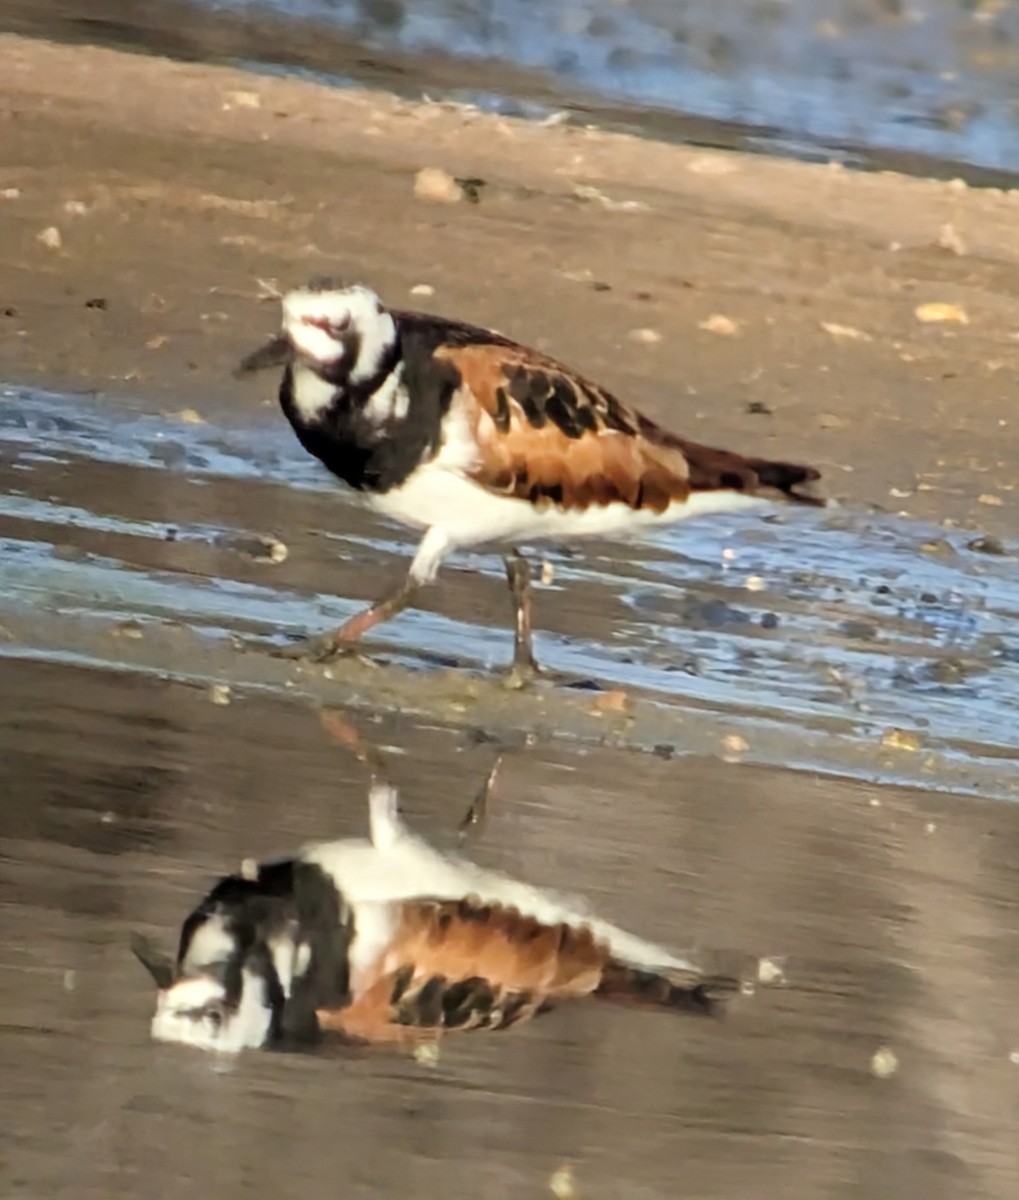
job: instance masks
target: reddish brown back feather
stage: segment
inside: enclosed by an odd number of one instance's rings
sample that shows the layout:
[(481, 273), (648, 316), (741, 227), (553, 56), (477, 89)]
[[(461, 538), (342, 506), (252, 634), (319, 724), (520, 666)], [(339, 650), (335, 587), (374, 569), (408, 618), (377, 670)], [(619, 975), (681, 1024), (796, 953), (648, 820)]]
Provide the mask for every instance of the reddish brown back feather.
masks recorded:
[(438, 992), (449, 994), (454, 985), (477, 979), (487, 985), (480, 1010), (472, 1015), (461, 1011), (457, 1026), (464, 1029), (492, 1023), (499, 1027), (527, 1019), (548, 1003), (589, 994), (597, 990), (609, 959), (606, 947), (596, 941), (590, 930), (561, 924), (546, 925), (513, 909), (469, 899), (460, 901), (409, 901), (400, 906), (399, 924), (390, 945), (366, 974), (352, 1003), (343, 1009), (319, 1011), (320, 1026), (363, 1040), (377, 1042), (401, 1041), (416, 1026), (429, 1022), (439, 1028), (443, 1021), (441, 1001), (430, 1019), (413, 1012), (414, 997), (427, 985), (438, 983)]
[(551, 358), (512, 344), (479, 343), (441, 346), (435, 353), (455, 366), (465, 386), (468, 419), (479, 448), (480, 462), (471, 477), (492, 490), (534, 502), (578, 510), (616, 502), (660, 512), (697, 490), (771, 491), (811, 503), (820, 502), (791, 490), (820, 476), (813, 468), (750, 458), (683, 440), (628, 407), (599, 386), (571, 372)]
[(587, 994), (596, 988), (609, 955), (606, 947), (596, 941), (588, 927), (575, 928), (564, 924), (547, 925), (510, 907), (483, 904), (471, 898), (461, 901), (417, 901), (404, 905), (399, 932), (386, 958), (388, 966), (413, 964), (418, 973), (458, 980), (481, 976), (495, 986), (515, 992), (534, 992), (549, 1000)]

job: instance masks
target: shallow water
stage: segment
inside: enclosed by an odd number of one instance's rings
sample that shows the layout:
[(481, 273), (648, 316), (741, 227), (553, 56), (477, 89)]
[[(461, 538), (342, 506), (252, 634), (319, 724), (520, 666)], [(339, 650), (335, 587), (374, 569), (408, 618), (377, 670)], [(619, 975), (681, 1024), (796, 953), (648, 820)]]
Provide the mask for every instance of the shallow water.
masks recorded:
[(362, 83), (419, 97), (425, 94), (540, 119), (573, 119), (629, 128), (654, 136), (808, 158), (821, 158), (1015, 186), (1019, 147), (1019, 8), (993, 0), (731, 0), (723, 5), (702, 0), (570, 0), (550, 6), (522, 0), (212, 0), (91, 0), (87, 13), (74, 0), (2, 0), (0, 27), (39, 36), (94, 41), (158, 53), (312, 76), (336, 84)]
[[(624, 690), (648, 699), (678, 727), (687, 711), (722, 714), (736, 728), (768, 729), (770, 738), (750, 736), (749, 756), (757, 761), (819, 766), (869, 778), (930, 778), (933, 784), (1014, 797), (1019, 783), (1003, 763), (1014, 754), (1019, 685), (1019, 562), (967, 550), (965, 537), (879, 514), (785, 509), (777, 513), (718, 517), (673, 528), (647, 544), (592, 544), (582, 552), (546, 548), (553, 582), (537, 586), (538, 659), (578, 687)], [(9, 630), (0, 654), (67, 657), (67, 628), (76, 630), (78, 656), (97, 665), (124, 665), (126, 621), (136, 668), (181, 673), (192, 679), (227, 669), (233, 681), (279, 686), (260, 674), (270, 646), (302, 633), (330, 628), (381, 593), (407, 568), (413, 545), (408, 534), (366, 513), (275, 425), (223, 428), (125, 408), (117, 403), (9, 388), (0, 393), (0, 620)], [(370, 639), (372, 658), (416, 673), (439, 664), (466, 680), (490, 680), (510, 655), (509, 605), (498, 556), (479, 552), (453, 557), (421, 603)], [(914, 745), (877, 762), (874, 753), (896, 728)], [(172, 649), (185, 632), (204, 648), (202, 656)], [(268, 560), (273, 538), (286, 541), (286, 562)], [(231, 648), (238, 637), (255, 650), (238, 658)]]
[(213, 6), (249, 16), (271, 10), (341, 29), (372, 49), (408, 51), (422, 56), (439, 51), (462, 59), (500, 62), (532, 69), (566, 92), (570, 87), (604, 99), (758, 127), (763, 141), (783, 153), (802, 153), (811, 145), (882, 147), (1014, 171), (1019, 147), (1019, 126), (1013, 102), (1019, 80), (1019, 12), (1008, 4), (916, 0), (908, 6), (897, 2), (729, 0), (727, 4), (649, 0), (621, 4), (600, 0), (570, 0), (551, 9), (523, 0), (480, 0), (466, 5), (437, 0), (408, 4), (392, 0), (216, 0)]

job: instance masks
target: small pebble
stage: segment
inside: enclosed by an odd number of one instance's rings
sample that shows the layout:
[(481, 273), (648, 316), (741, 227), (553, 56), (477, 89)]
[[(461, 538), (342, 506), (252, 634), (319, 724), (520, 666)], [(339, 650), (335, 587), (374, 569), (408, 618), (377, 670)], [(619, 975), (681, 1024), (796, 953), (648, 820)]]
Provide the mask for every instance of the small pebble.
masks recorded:
[(946, 539), (935, 539), (921, 543), (920, 548), (922, 552), (936, 556), (945, 559), (950, 559), (956, 557), (956, 552), (954, 547), (951, 542)]
[(46, 247), (53, 250), (58, 250), (63, 246), (62, 236), (59, 229), (53, 225), (42, 230), (37, 236), (37, 240)]
[(711, 177), (719, 177), (736, 172), (739, 168), (738, 164), (733, 158), (714, 153), (698, 155), (687, 164), (687, 170), (696, 175)]
[(891, 728), (884, 733), (881, 740), (882, 746), (893, 749), (914, 752), (920, 751), (922, 745), (920, 737), (913, 731), (897, 728)]
[(959, 256), (966, 255), (966, 245), (952, 223), (944, 223), (941, 228), (937, 242), (938, 247)]
[(873, 340), (871, 335), (855, 327), (833, 322), (820, 322), (820, 328), (837, 341), (856, 341), (869, 342)]
[(929, 302), (918, 305), (914, 310), (914, 315), (921, 323), (950, 323), (969, 324), (968, 314), (961, 306), (942, 302)]
[(451, 204), (459, 202), (464, 196), (463, 189), (453, 176), (441, 168), (430, 167), (421, 169), (416, 175), (414, 183), (414, 194), (417, 198), (431, 202)]
[(982, 536), (973, 539), (966, 543), (966, 548), (974, 552), (997, 556), (1002, 556), (1006, 554), (1005, 545), (995, 536)]
[(259, 536), (258, 541), (264, 549), (263, 553), (253, 555), (253, 562), (266, 562), (279, 565), (287, 560), (289, 554), (289, 550), (286, 544), (277, 538), (270, 536)]
[(978, 503), (987, 506), (999, 507), (1003, 505), (1003, 501), (1001, 497), (995, 494), (983, 493), (978, 498)]
[(231, 702), (231, 690), (229, 685), (218, 683), (211, 685), (209, 692), (209, 699), (214, 705), (221, 706), (228, 706)]
[(707, 332), (723, 336), (735, 336), (739, 331), (739, 326), (736, 321), (724, 315), (715, 313), (698, 323), (698, 328)]
[(549, 1178), (549, 1189), (556, 1200), (573, 1200), (576, 1196), (576, 1183), (572, 1166), (568, 1164), (564, 1164), (555, 1170)]
[(194, 408), (186, 408), (174, 414), (175, 418), (182, 423), (194, 425), (201, 425), (206, 423), (204, 418)]
[(630, 338), (639, 343), (647, 345), (651, 345), (660, 343), (662, 339), (661, 333), (657, 330), (650, 328), (640, 328), (630, 331)]
[(260, 95), (256, 92), (248, 90), (236, 90), (227, 92), (224, 104), (225, 109), (235, 108), (242, 109), (259, 109), (261, 105)]
[(896, 1054), (888, 1047), (883, 1046), (878, 1049), (871, 1058), (870, 1067), (871, 1073), (878, 1078), (888, 1078), (896, 1072), (899, 1064)]
[(933, 681), (948, 685), (957, 684), (964, 681), (972, 672), (972, 668), (965, 660), (954, 657), (947, 657), (932, 664), (929, 669), (929, 676)]
[(598, 189), (589, 185), (576, 185), (573, 190), (574, 197), (582, 201), (596, 203), (609, 212), (635, 212), (647, 210), (648, 206), (644, 202), (633, 200), (614, 200)]
[(721, 740), (722, 759), (727, 762), (738, 762), (749, 748), (749, 742), (739, 734), (727, 734)]
[(435, 290), (432, 285), (425, 283), (419, 283), (410, 288), (410, 294), (416, 296), (430, 297), (435, 294)]
[(244, 859), (240, 866), (240, 874), (242, 879), (252, 882), (257, 880), (259, 873), (259, 866), (258, 861), (250, 857)]
[(424, 1067), (433, 1068), (438, 1066), (440, 1059), (440, 1054), (438, 1042), (422, 1042), (415, 1047), (413, 1054), (415, 1062)]
[(599, 716), (612, 713), (625, 713), (629, 702), (628, 694), (624, 690), (616, 689), (601, 693), (594, 699), (590, 710), (592, 715)]
[(762, 957), (758, 963), (757, 977), (759, 982), (766, 986), (777, 985), (785, 982), (785, 973), (780, 962), (772, 958)]
[(88, 206), (84, 202), (76, 200), (67, 200), (63, 206), (63, 210), (67, 215), (79, 216), (87, 214), (88, 210)]

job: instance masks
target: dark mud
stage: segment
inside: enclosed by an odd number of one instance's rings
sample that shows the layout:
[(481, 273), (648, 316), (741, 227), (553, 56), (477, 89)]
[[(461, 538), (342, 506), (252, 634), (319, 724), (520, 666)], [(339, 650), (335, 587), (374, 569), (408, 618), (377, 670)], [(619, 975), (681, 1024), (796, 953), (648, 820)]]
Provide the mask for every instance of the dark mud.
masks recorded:
[[(1019, 1184), (1014, 1128), (1019, 1026), (1013, 997), (1019, 984), (1019, 808), (690, 758), (668, 762), (622, 750), (543, 746), (507, 756), (487, 826), (471, 850), (484, 862), (588, 894), (607, 914), (672, 944), (785, 955), (786, 985), (745, 998), (723, 1025), (588, 1006), (565, 1008), (506, 1036), (449, 1038), (434, 1069), (388, 1053), (250, 1054), (230, 1063), (147, 1041), (151, 986), (126, 944), (136, 928), (168, 943), (183, 913), (212, 877), (247, 855), (274, 854), (312, 837), (359, 833), (365, 826), (365, 771), (327, 736), (307, 703), (281, 695), (249, 695), (227, 707), (211, 704), (205, 690), (154, 677), (7, 659), (0, 670), (0, 786), (4, 792), (0, 873), (0, 1166), (6, 1196), (83, 1198), (290, 1195), (524, 1197), (547, 1195), (552, 1171), (571, 1163), (579, 1197), (752, 1197), (812, 1200), (819, 1196), (999, 1200)], [(411, 822), (447, 845), (466, 801), (492, 763), (493, 747), (403, 716), (353, 717), (382, 750)], [(896, 1073), (878, 1079), (871, 1062), (882, 1047), (895, 1054)]]

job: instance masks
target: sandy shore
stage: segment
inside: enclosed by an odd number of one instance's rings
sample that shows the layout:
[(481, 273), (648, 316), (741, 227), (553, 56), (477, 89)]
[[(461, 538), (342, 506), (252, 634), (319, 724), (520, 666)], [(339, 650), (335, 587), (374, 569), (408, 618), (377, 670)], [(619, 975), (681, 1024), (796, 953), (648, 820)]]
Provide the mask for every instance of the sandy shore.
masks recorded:
[[(324, 269), (371, 282), (393, 303), (419, 305), (491, 325), (550, 350), (689, 434), (747, 450), (801, 457), (821, 466), (834, 497), (1010, 537), (1016, 533), (1013, 505), (1019, 462), (1012, 379), (1019, 364), (1019, 194), (671, 146), (590, 130), (538, 126), (443, 105), (413, 105), (388, 97), (81, 47), (60, 47), (9, 36), (0, 39), (6, 69), (0, 87), (5, 160), (0, 187), (4, 375), (11, 380), (163, 398), (182, 406), (251, 408), (252, 391), (229, 380), (229, 367), (277, 323), (275, 305), (259, 298)], [(414, 198), (413, 177), (424, 166), (483, 181), (477, 203), (440, 204)]]
[[(757, 1200), (998, 1200), (1017, 1191), (1016, 1133), (1019, 809), (1014, 803), (1015, 559), (970, 548), (984, 534), (1016, 547), (1019, 195), (696, 150), (204, 67), (0, 37), (0, 355), (0, 743), (0, 1075), (0, 1182), (5, 1195), (86, 1198), (285, 1195), (531, 1199), (572, 1177), (583, 1200), (753, 1196)], [(362, 659), (302, 668), (263, 653), (271, 639), (341, 619), (407, 566), (407, 542), (348, 503), (299, 450), (276, 412), (271, 386), (234, 383), (230, 368), (278, 324), (275, 291), (323, 270), (370, 281), (395, 305), (417, 304), (493, 326), (550, 350), (694, 438), (816, 462), (843, 509), (740, 525), (732, 571), (714, 527), (665, 545), (557, 557), (555, 583), (536, 589), (540, 654), (591, 682), (509, 695), (492, 667), (510, 644), (499, 565), (468, 555)], [(210, 879), (249, 855), (278, 855), (312, 837), (363, 833), (366, 773), (320, 709), (341, 710), (382, 758), (415, 825), (444, 842), (498, 754), (506, 756), (490, 822), (472, 849), (489, 864), (588, 895), (607, 916), (676, 946), (773, 958), (774, 976), (721, 1025), (579, 1006), (500, 1038), (447, 1039), (437, 1066), (355, 1051), (250, 1056), (231, 1067), (148, 1041), (152, 996), (126, 940), (138, 928), (165, 944)], [(414, 177), (425, 166), (477, 181), (478, 203), (416, 199)], [(286, 540), (286, 560), (266, 554), (268, 534)]]

